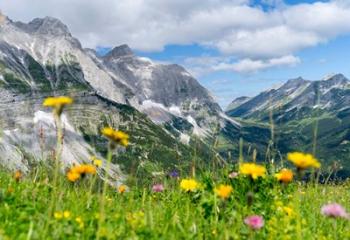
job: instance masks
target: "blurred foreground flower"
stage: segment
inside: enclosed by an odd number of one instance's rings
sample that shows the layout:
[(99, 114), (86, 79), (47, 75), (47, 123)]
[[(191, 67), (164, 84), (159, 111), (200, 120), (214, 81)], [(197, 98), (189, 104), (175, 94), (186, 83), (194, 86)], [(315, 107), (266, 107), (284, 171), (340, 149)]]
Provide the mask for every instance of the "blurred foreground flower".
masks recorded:
[(152, 191), (155, 192), (163, 192), (164, 190), (164, 186), (161, 184), (156, 184), (152, 186)]
[(172, 170), (174, 171), (169, 172), (169, 177), (174, 178), (178, 178), (179, 176), (179, 172), (176, 170)]
[(275, 174), (276, 179), (281, 182), (284, 183), (290, 183), (293, 179), (293, 172), (291, 170), (287, 169), (283, 168), (285, 169), (282, 169), (279, 173)]
[(265, 177), (266, 172), (266, 168), (264, 166), (258, 165), (254, 163), (244, 163), (240, 165), (239, 170), (240, 173), (246, 175), (250, 176), (252, 179), (256, 179), (259, 177)]
[(94, 165), (90, 164), (83, 164), (81, 165), (75, 166), (70, 169), (67, 174), (67, 179), (72, 182), (74, 182), (83, 177), (87, 174), (91, 174), (92, 175), (96, 174), (96, 168)]
[(306, 154), (299, 152), (294, 152), (292, 153), (288, 153), (287, 157), (289, 161), (290, 161), (296, 166), (298, 170), (303, 170), (309, 168), (320, 168), (321, 165), (315, 157), (311, 154)]
[(94, 166), (95, 165), (97, 167), (101, 167), (103, 162), (103, 161), (95, 156), (93, 156), (92, 155), (91, 160)]
[(322, 205), (321, 212), (322, 214), (328, 217), (337, 218), (350, 218), (350, 216), (343, 207), (339, 204), (335, 203), (330, 203), (332, 204), (327, 204), (323, 206)]
[(231, 179), (235, 179), (234, 178), (238, 177), (239, 174), (236, 172), (232, 172), (227, 176)]
[(122, 145), (122, 146), (126, 147), (129, 143), (129, 135), (123, 132), (118, 130), (114, 130), (113, 128), (107, 127), (102, 129), (102, 134), (106, 137), (112, 142), (116, 144)]
[(80, 229), (84, 228), (84, 223), (81, 217), (76, 217), (75, 220), (78, 224)]
[(185, 179), (181, 180), (180, 184), (180, 188), (184, 190), (186, 192), (194, 192), (198, 189), (199, 185), (199, 184), (196, 180), (192, 179)]
[(62, 113), (63, 109), (66, 105), (69, 105), (73, 103), (73, 99), (69, 97), (61, 96), (59, 97), (49, 97), (44, 100), (43, 105), (43, 106), (47, 107), (51, 107), (54, 109), (54, 113), (58, 115), (59, 117)]
[(256, 215), (252, 215), (254, 216), (249, 216), (244, 219), (244, 223), (250, 227), (252, 229), (257, 230), (261, 229), (264, 225), (264, 220), (262, 216)]
[(14, 178), (17, 182), (20, 181), (23, 176), (22, 172), (19, 170), (17, 170), (14, 174)]
[(126, 185), (120, 185), (118, 188), (118, 192), (122, 194), (123, 193), (127, 191), (127, 189)]
[(63, 216), (62, 212), (55, 212), (54, 214), (54, 218), (59, 220), (60, 219), (64, 218), (63, 217)]
[(63, 217), (67, 219), (69, 219), (71, 215), (70, 211), (64, 211), (63, 213)]
[(215, 189), (215, 192), (220, 198), (225, 199), (229, 198), (229, 197), (231, 194), (233, 190), (233, 188), (229, 185), (221, 185)]

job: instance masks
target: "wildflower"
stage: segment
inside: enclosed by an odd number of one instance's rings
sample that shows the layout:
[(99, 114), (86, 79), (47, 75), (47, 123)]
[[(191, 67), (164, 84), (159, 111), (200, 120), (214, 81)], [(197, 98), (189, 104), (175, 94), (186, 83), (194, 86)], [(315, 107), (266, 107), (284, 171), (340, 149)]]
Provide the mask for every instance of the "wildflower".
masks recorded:
[(244, 219), (244, 223), (254, 230), (258, 230), (264, 226), (264, 220), (262, 216), (256, 215), (252, 215), (254, 216), (249, 216)]
[(121, 145), (125, 147), (129, 144), (129, 135), (121, 131), (112, 129), (113, 128), (107, 127), (102, 129), (102, 134), (110, 140), (115, 143)]
[(54, 108), (55, 113), (59, 116), (62, 114), (63, 108), (67, 105), (69, 105), (73, 103), (73, 99), (69, 97), (61, 96), (59, 97), (49, 97), (44, 100), (43, 105), (43, 106), (47, 107), (51, 107)]
[(254, 163), (244, 163), (240, 165), (239, 170), (241, 174), (248, 175), (253, 179), (257, 179), (259, 177), (265, 177), (266, 172), (266, 168), (264, 166), (258, 165)]
[(91, 159), (93, 163), (96, 167), (101, 167), (103, 162), (101, 162), (103, 161), (94, 156), (92, 156)]
[(223, 199), (227, 199), (230, 195), (232, 193), (233, 189), (230, 185), (220, 185), (219, 187), (215, 189), (215, 193), (221, 198)]
[(293, 179), (293, 172), (291, 170), (287, 169), (283, 168), (285, 169), (282, 169), (279, 173), (275, 174), (276, 179), (281, 182), (286, 183), (288, 183), (292, 181)]
[(294, 152), (292, 153), (288, 153), (287, 157), (289, 161), (290, 161), (296, 166), (298, 170), (303, 170), (309, 168), (320, 168), (320, 164), (316, 158), (311, 154), (306, 154), (299, 152)]
[(294, 215), (294, 211), (291, 207), (285, 206), (284, 205), (283, 209), (285, 213), (289, 216), (293, 216)]
[(329, 217), (336, 218), (338, 217), (343, 218), (348, 218), (350, 217), (349, 215), (344, 208), (340, 205), (336, 203), (332, 203), (330, 204), (329, 204), (322, 206), (321, 211), (322, 214)]
[(94, 165), (90, 164), (83, 164), (81, 165), (75, 166), (70, 169), (67, 174), (67, 177), (69, 181), (74, 182), (78, 180), (82, 177), (83, 177), (87, 174), (91, 174), (92, 175), (96, 174), (96, 168)]
[(85, 175), (86, 174), (92, 174), (92, 175), (96, 174), (96, 170), (95, 166), (88, 164), (84, 165), (83, 166)]
[(23, 175), (21, 171), (19, 170), (17, 170), (14, 175), (14, 179), (18, 182), (22, 177)]
[(232, 172), (227, 176), (231, 179), (233, 179), (237, 177), (238, 175), (238, 173), (236, 172)]
[(60, 212), (55, 212), (54, 214), (54, 218), (58, 220), (63, 218), (63, 214)]
[(155, 192), (163, 192), (164, 190), (164, 186), (161, 184), (155, 184), (154, 186), (153, 184), (152, 191)]
[(122, 193), (126, 192), (127, 188), (125, 185), (120, 185), (118, 188), (118, 192), (122, 194)]
[(187, 192), (193, 192), (197, 190), (199, 186), (198, 182), (196, 180), (192, 179), (184, 179), (182, 180), (181, 180), (180, 184), (180, 188)]
[(169, 177), (176, 178), (180, 177), (179, 176), (179, 172), (176, 170), (174, 170), (169, 173)]
[(70, 211), (64, 211), (63, 213), (63, 217), (67, 219), (69, 219), (71, 215)]
[(76, 172), (72, 171), (69, 171), (67, 174), (67, 179), (72, 182), (73, 182), (77, 181), (80, 177), (80, 174)]
[(83, 228), (84, 227), (84, 223), (81, 217), (76, 217), (75, 220), (79, 225), (79, 228)]

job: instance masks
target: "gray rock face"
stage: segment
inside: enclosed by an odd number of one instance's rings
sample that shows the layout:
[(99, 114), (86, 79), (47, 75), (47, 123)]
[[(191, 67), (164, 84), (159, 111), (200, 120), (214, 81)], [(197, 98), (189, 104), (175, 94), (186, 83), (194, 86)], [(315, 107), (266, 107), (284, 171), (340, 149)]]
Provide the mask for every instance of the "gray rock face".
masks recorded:
[(202, 130), (193, 132), (202, 135), (206, 132), (209, 133), (212, 129), (210, 128), (216, 124), (224, 125), (226, 120), (220, 116), (223, 114), (219, 106), (214, 100), (207, 90), (203, 87), (182, 67), (176, 64), (168, 65), (157, 64), (148, 59), (135, 56), (127, 45), (123, 45), (115, 48), (105, 56), (101, 58), (103, 64), (107, 69), (124, 82), (131, 88), (137, 98), (138, 104), (134, 106), (147, 114), (158, 123), (163, 123), (168, 121), (169, 117), (158, 118), (161, 116), (165, 116), (163, 112), (167, 112), (175, 117), (180, 117), (184, 119), (188, 122), (195, 121), (195, 125)]
[(112, 61), (113, 59), (128, 56), (133, 56), (134, 54), (130, 47), (128, 45), (124, 44), (125, 45), (118, 46), (114, 48), (109, 52), (108, 52), (104, 58), (105, 59), (107, 59), (107, 61)]
[(57, 36), (71, 36), (71, 34), (69, 31), (68, 27), (59, 20), (55, 18), (50, 17), (47, 17), (43, 18), (36, 18), (27, 24), (20, 22), (15, 22), (14, 24), (25, 31), (29, 33), (36, 34), (48, 35)]
[[(0, 165), (11, 170), (20, 170), (23, 172), (28, 172), (30, 166), (39, 161), (45, 160), (52, 161), (56, 148), (56, 128), (54, 119), (50, 109), (44, 108), (42, 104), (44, 96), (20, 96), (13, 95), (0, 91), (2, 98), (0, 104), (0, 127), (1, 131), (0, 144)], [(81, 124), (81, 120), (87, 113), (103, 107), (96, 97), (91, 97), (87, 94), (73, 97), (78, 100), (74, 107), (68, 108), (61, 117), (64, 128), (64, 133), (63, 146), (61, 158), (62, 166), (62, 171), (75, 164), (90, 163), (90, 156), (97, 156), (103, 159), (85, 140), (82, 134), (78, 129)], [(100, 174), (103, 176), (107, 174), (112, 177), (123, 177), (122, 173), (117, 165), (112, 165), (108, 172), (101, 171), (105, 168), (105, 164), (101, 169)], [(93, 127), (90, 128), (91, 131), (100, 131), (97, 127), (101, 120), (96, 116), (102, 116), (95, 113), (96, 119)], [(93, 101), (95, 103), (90, 106), (84, 103)]]

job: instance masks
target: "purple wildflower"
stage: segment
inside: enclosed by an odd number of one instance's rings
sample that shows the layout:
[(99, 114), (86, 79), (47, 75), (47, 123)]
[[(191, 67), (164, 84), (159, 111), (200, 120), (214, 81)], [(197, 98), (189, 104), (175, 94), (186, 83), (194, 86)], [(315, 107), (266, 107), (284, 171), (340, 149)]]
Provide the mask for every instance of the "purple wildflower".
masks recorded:
[(161, 184), (155, 184), (154, 186), (153, 184), (152, 191), (155, 192), (163, 192), (164, 190), (164, 186)]
[(321, 212), (322, 214), (328, 217), (336, 218), (338, 217), (345, 218), (349, 218), (349, 215), (344, 208), (340, 205), (336, 203), (329, 203), (331, 204), (327, 204), (323, 206), (322, 205)]
[(252, 215), (254, 216), (249, 216), (244, 219), (244, 223), (254, 230), (258, 230), (264, 226), (264, 220), (262, 216), (256, 215)]

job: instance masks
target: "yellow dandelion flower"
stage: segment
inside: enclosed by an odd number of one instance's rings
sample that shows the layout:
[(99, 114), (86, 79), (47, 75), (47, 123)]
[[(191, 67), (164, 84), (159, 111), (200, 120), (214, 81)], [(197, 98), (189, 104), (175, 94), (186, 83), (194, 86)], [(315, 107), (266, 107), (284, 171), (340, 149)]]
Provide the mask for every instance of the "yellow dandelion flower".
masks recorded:
[(118, 192), (121, 193), (122, 193), (126, 192), (127, 188), (125, 185), (120, 185), (118, 188)]
[(51, 107), (54, 108), (55, 112), (57, 115), (61, 115), (63, 108), (67, 105), (69, 105), (73, 103), (73, 99), (69, 97), (61, 96), (59, 97), (49, 97), (44, 100), (43, 105), (43, 106), (47, 107)]
[(23, 175), (21, 171), (19, 170), (17, 170), (14, 175), (14, 179), (17, 181), (19, 181), (22, 177)]
[(84, 174), (85, 172), (85, 166), (83, 165), (79, 165), (72, 167), (70, 170), (70, 172), (72, 172), (80, 174)]
[(229, 185), (220, 185), (219, 187), (215, 189), (215, 193), (221, 198), (223, 199), (227, 199), (231, 194), (233, 190), (233, 188)]
[(103, 161), (94, 156), (92, 156), (91, 159), (93, 164), (97, 167), (101, 167), (103, 162), (101, 162)]
[(63, 216), (62, 212), (55, 212), (54, 214), (54, 218), (59, 220), (60, 219), (64, 218), (63, 217)]
[(96, 174), (96, 168), (94, 165), (90, 164), (83, 164), (81, 165), (75, 166), (71, 168), (67, 174), (67, 176), (68, 180), (73, 182), (77, 181), (80, 177), (84, 177), (86, 174), (90, 174), (92, 175)]
[(263, 166), (253, 163), (244, 163), (240, 165), (239, 170), (239, 171), (241, 174), (250, 176), (252, 179), (256, 179), (259, 177), (265, 177), (266, 173), (266, 168)]
[(84, 223), (81, 217), (76, 217), (75, 220), (79, 225), (79, 228), (83, 228), (84, 227)]
[(291, 161), (299, 170), (303, 170), (309, 168), (320, 168), (321, 165), (315, 157), (311, 154), (306, 154), (299, 152), (295, 152), (291, 153), (288, 153), (287, 157), (289, 161)]
[(102, 166), (102, 160), (98, 159), (95, 159), (97, 160), (93, 160), (95, 161), (93, 162), (95, 166), (100, 167)]
[(186, 192), (192, 192), (196, 191), (199, 187), (199, 183), (196, 180), (192, 179), (182, 179), (180, 183), (180, 188), (184, 190)]
[(290, 216), (294, 215), (294, 210), (290, 207), (286, 206), (284, 207), (283, 208), (284, 212), (287, 213), (288, 216)]
[(70, 211), (64, 211), (63, 213), (63, 217), (67, 219), (69, 219), (71, 215)]
[(67, 179), (72, 182), (74, 182), (78, 180), (81, 176), (78, 172), (73, 171), (69, 171), (67, 174)]
[(115, 143), (121, 145), (125, 147), (129, 144), (129, 135), (121, 131), (112, 129), (113, 128), (107, 127), (102, 129), (102, 134), (110, 140)]
[(92, 174), (92, 175), (96, 174), (96, 167), (94, 165), (88, 164), (83, 166), (84, 168), (84, 173), (87, 174)]
[(293, 179), (293, 172), (291, 170), (287, 169), (282, 169), (279, 173), (275, 174), (276, 179), (281, 182), (286, 183), (290, 183)]

